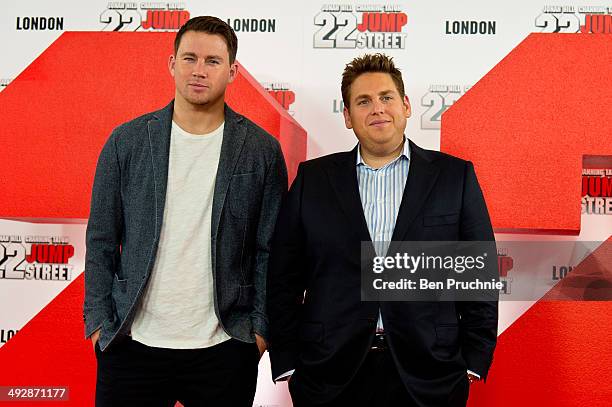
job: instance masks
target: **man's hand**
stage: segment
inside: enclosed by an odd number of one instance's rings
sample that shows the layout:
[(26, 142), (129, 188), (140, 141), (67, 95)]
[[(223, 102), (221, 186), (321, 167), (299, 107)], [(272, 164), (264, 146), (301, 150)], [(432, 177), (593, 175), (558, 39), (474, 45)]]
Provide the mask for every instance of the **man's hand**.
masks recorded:
[(260, 359), (261, 358), (267, 347), (267, 345), (264, 339), (260, 335), (256, 334), (255, 333), (256, 343), (259, 350), (260, 355)]
[(100, 333), (100, 329), (97, 329), (90, 337), (94, 349), (95, 351), (95, 346), (97, 343), (99, 339)]
[(476, 382), (480, 381), (480, 378), (470, 373), (467, 373), (468, 379), (470, 384), (472, 384)]

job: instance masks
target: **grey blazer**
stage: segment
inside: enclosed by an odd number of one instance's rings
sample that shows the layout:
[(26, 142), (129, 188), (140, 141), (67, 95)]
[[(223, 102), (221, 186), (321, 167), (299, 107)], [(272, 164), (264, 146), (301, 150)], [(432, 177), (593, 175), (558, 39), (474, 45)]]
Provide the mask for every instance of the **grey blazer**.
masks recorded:
[[(163, 218), (168, 171), (170, 136), (173, 108), (172, 102), (161, 110), (144, 115), (120, 126), (114, 130), (100, 153), (93, 185), (90, 214), (86, 235), (86, 246), (84, 318), (86, 338), (101, 327), (99, 343), (102, 351), (128, 334), (151, 274), (156, 255)], [(226, 104), (224, 132), (214, 191), (211, 227), (212, 258), (215, 312), (224, 330), (232, 337), (245, 342), (254, 342), (254, 332), (267, 339), (268, 332), (266, 312), (266, 280), (270, 243), (282, 197), (287, 189), (287, 172), (280, 146), (277, 140), (246, 118), (234, 112)]]

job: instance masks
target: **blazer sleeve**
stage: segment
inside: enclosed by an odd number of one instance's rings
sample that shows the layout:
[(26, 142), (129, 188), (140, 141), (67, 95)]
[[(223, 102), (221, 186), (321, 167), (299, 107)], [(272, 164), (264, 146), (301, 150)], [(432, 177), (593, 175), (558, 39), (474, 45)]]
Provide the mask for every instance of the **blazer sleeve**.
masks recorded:
[(273, 379), (294, 368), (299, 352), (298, 332), (300, 319), (299, 315), (304, 297), (305, 284), (304, 277), (304, 266), (306, 261), (304, 249), (305, 238), (301, 218), (303, 185), (304, 181), (303, 167), (300, 163), (296, 177), (281, 207), (275, 230), (267, 282), (267, 307), (270, 324), (270, 340), (269, 349)]
[[(491, 301), (469, 302), (465, 301), (456, 303), (460, 316), (459, 324), (460, 328), (462, 355), (467, 364), (467, 368), (485, 379), (491, 364), (497, 339), (498, 311), (498, 301)], [(460, 241), (494, 241), (494, 235), (486, 204), (473, 167), (472, 162), (467, 162), (465, 168), (463, 198), (460, 225)]]
[(286, 194), (288, 181), (285, 161), (279, 143), (275, 142), (273, 146), (274, 155), (266, 171), (262, 203), (256, 235), (256, 257), (254, 279), (255, 296), (254, 301), (254, 309), (251, 315), (251, 322), (255, 333), (268, 340), (269, 336), (268, 322), (266, 310), (266, 278), (268, 271), (272, 236), (283, 196)]
[(121, 197), (121, 173), (116, 150), (116, 132), (114, 132), (103, 147), (98, 160), (94, 180), (91, 199), (90, 214), (87, 226), (86, 237), (85, 280), (85, 294), (83, 314), (85, 325), (85, 337), (88, 337), (102, 326), (105, 321), (111, 321), (113, 317), (112, 299), (111, 292), (115, 272), (118, 267), (123, 226), (123, 215)]

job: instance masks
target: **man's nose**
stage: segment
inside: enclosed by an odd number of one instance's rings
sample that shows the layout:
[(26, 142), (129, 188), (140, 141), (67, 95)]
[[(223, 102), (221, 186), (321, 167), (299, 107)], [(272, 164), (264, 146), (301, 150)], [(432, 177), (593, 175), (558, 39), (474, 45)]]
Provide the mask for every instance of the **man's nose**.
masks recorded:
[(385, 107), (384, 103), (382, 101), (378, 100), (375, 99), (372, 104), (373, 108), (372, 114), (373, 113), (384, 113)]
[(204, 61), (198, 61), (195, 65), (192, 72), (192, 76), (200, 78), (206, 78), (207, 76), (206, 66)]

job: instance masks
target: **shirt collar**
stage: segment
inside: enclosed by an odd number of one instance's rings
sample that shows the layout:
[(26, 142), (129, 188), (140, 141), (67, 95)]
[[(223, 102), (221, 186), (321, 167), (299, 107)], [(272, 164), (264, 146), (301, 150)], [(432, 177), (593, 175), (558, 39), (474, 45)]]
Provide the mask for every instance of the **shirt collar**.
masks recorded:
[[(404, 136), (404, 142), (402, 151), (398, 157), (387, 164), (383, 167), (380, 168), (383, 168), (404, 157), (408, 160), (410, 160), (410, 147), (408, 139)], [(357, 166), (362, 165), (366, 167), (370, 168), (363, 160), (363, 159), (360, 152), (360, 145), (358, 142), (357, 151), (357, 159), (356, 164)]]

